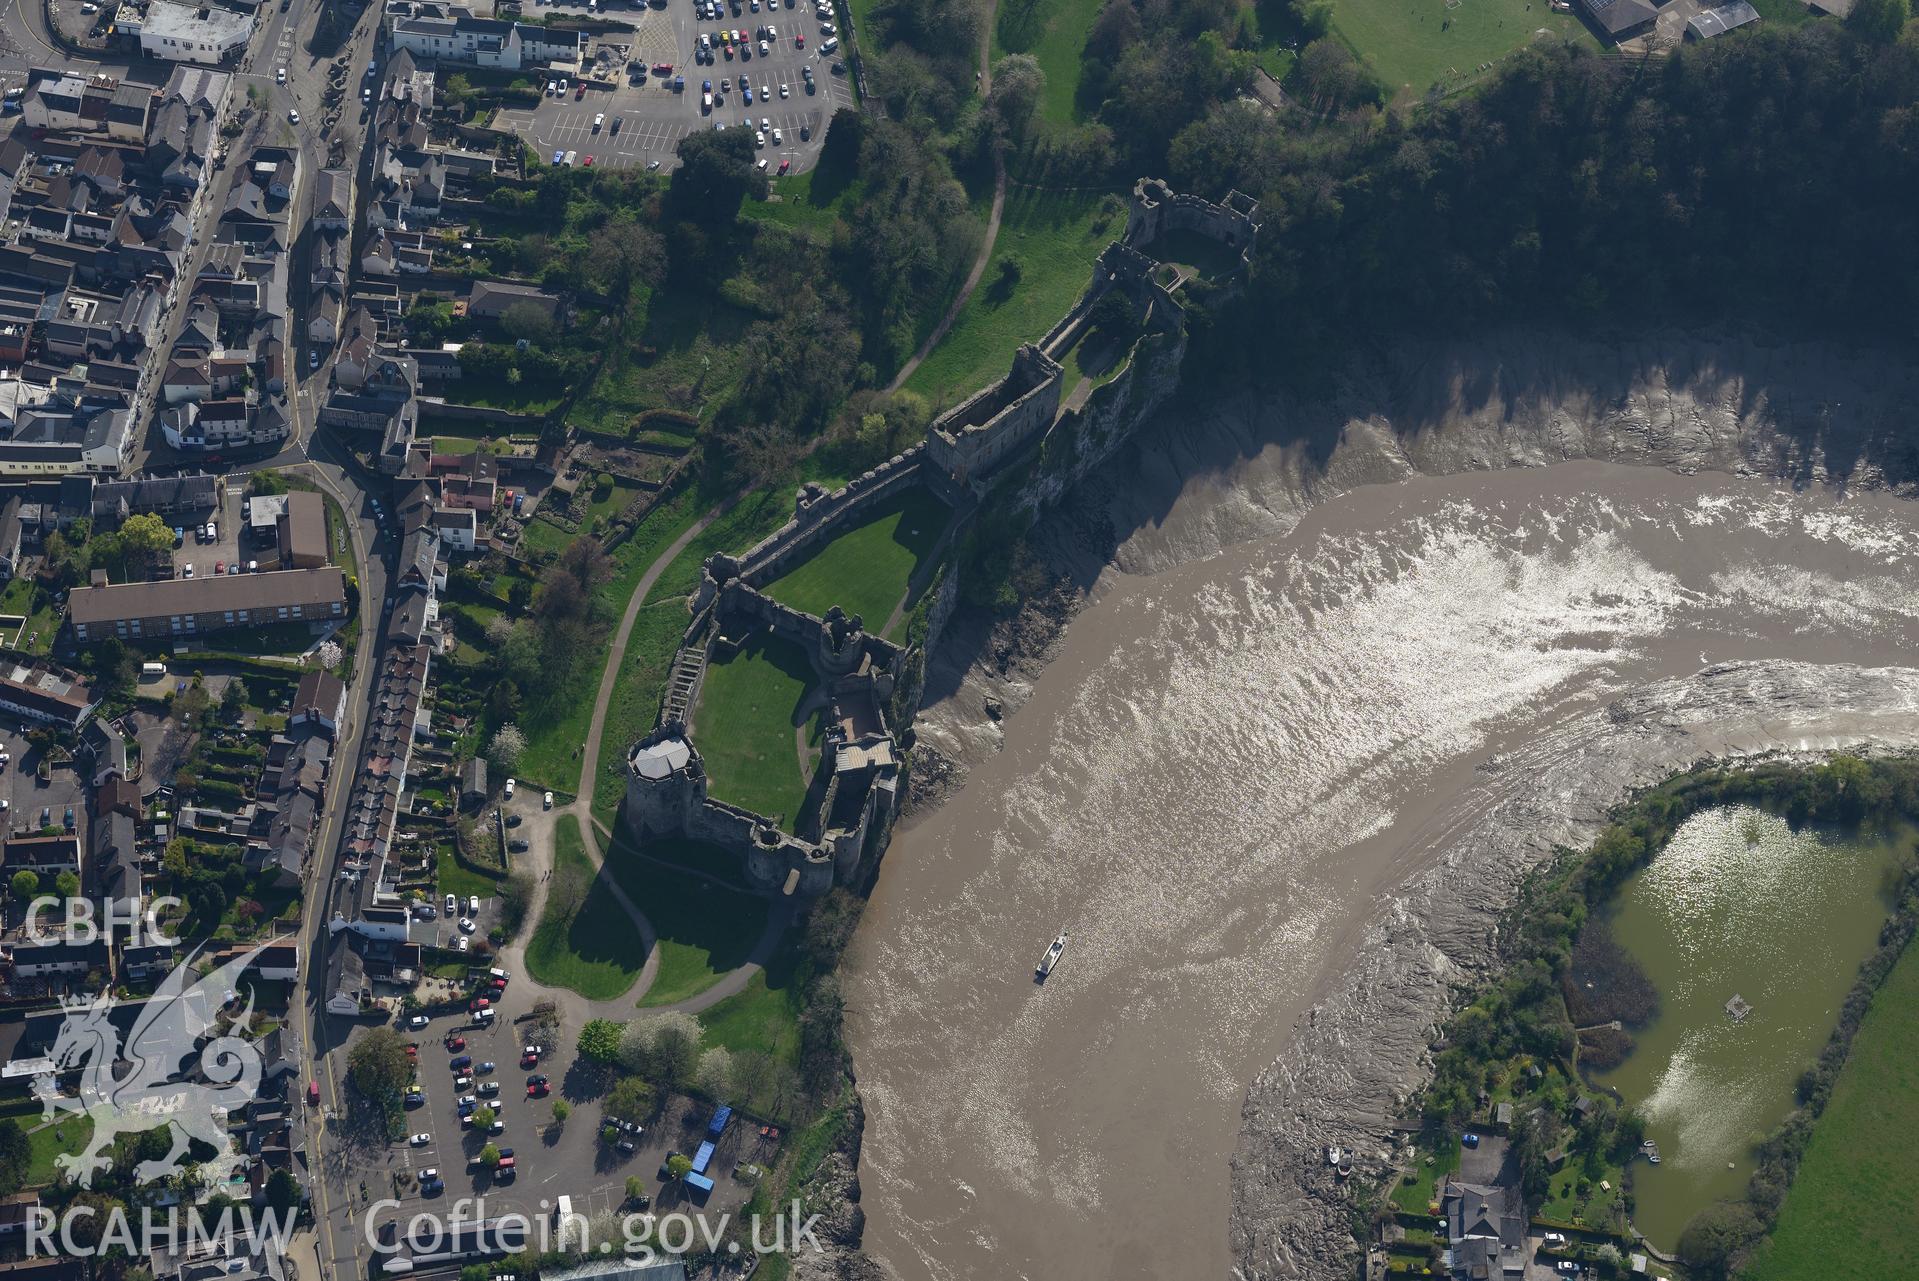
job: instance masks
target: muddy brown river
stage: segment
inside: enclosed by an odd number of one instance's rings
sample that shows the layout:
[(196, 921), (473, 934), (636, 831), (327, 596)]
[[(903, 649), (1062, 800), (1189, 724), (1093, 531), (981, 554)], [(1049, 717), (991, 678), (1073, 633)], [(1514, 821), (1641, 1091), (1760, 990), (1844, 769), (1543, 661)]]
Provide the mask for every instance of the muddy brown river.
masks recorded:
[[(1233, 1161), (1249, 1084), (1297, 1042), (1307, 1013), (1355, 971), (1380, 906), (1446, 857), (1449, 841), (1499, 789), (1499, 763), (1550, 732), (1576, 741), (1612, 700), (1649, 684), (1751, 659), (1898, 667), (1919, 646), (1919, 512), (1900, 499), (1591, 461), (1355, 486), (1256, 537), (1153, 572), (1107, 573), (1016, 715), (988, 728), (966, 689), (927, 717), (929, 742), (1004, 735), (995, 752), (974, 755), (965, 788), (894, 839), (854, 949), (846, 994), (867, 1126), (861, 1169), (869, 1251), (901, 1279), (1230, 1277)], [(1216, 498), (1199, 484), (1130, 547), (1134, 564), (1178, 561), (1155, 546)], [(1816, 746), (1835, 709), (1813, 731), (1786, 712), (1748, 728), (1740, 746)], [(1032, 967), (1061, 928), (1072, 936), (1056, 973), (1040, 987)]]

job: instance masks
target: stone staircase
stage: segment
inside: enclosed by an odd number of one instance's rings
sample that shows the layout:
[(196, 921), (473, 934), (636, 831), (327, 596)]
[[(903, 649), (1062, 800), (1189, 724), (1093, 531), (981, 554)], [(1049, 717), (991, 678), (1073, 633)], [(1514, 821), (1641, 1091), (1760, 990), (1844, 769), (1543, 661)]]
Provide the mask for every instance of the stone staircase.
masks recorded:
[(687, 724), (690, 718), (690, 712), (704, 674), (706, 655), (704, 645), (684, 645), (677, 652), (668, 678), (662, 706), (662, 720)]

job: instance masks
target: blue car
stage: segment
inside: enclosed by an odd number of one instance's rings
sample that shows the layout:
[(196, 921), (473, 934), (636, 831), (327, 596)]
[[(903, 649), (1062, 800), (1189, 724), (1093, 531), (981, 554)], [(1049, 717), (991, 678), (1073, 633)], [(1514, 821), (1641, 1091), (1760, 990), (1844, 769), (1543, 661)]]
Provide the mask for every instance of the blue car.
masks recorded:
[(743, 87), (743, 96), (744, 104), (749, 106), (753, 104), (754, 100), (753, 90), (749, 87)]
[(709, 93), (712, 91), (712, 83), (710, 79), (705, 79), (702, 83), (702, 91)]
[(565, 149), (556, 149), (553, 153), (552, 162), (555, 166), (564, 163)]

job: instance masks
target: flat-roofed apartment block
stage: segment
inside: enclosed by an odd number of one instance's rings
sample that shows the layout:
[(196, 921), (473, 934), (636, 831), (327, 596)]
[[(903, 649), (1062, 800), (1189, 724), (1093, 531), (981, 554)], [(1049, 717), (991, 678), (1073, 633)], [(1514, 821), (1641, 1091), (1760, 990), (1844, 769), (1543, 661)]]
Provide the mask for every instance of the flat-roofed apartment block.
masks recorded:
[(328, 567), (77, 588), (70, 595), (68, 622), (75, 640), (81, 643), (110, 636), (126, 639), (191, 636), (234, 628), (259, 627), (287, 621), (324, 622), (346, 618), (345, 580), (341, 569)]

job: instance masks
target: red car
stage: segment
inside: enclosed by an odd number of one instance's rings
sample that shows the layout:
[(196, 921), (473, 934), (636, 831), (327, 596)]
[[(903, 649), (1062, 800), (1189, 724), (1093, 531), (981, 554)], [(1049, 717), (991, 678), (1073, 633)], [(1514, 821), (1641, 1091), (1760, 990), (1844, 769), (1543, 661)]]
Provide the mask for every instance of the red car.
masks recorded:
[(665, 63), (653, 64), (652, 73), (659, 76), (667, 76), (672, 74), (673, 70), (673, 64)]
[(488, 1008), (491, 1003), (488, 997), (477, 997), (470, 1003), (470, 1012), (477, 1012)]
[(523, 1069), (537, 1066), (540, 1058), (534, 1054), (528, 1054), (523, 1056), (520, 1065)]
[(446, 1047), (449, 1052), (456, 1053), (463, 1051), (466, 1047), (466, 1042), (464, 1037), (456, 1035), (448, 1038), (446, 1042)]
[(779, 174), (783, 175), (787, 173), (790, 168), (791, 158), (786, 158), (781, 161), (778, 171)]
[(550, 1086), (542, 1083), (527, 1086), (526, 1095), (529, 1099), (534, 1098), (541, 1098), (547, 1096), (550, 1091)]
[(576, 101), (583, 100), (586, 87), (584, 83), (580, 83), (576, 88), (575, 96)]
[(418, 1053), (418, 1048), (417, 1044), (409, 1044), (406, 1048), (406, 1053), (409, 1058), (417, 1059)]
[(318, 1106), (320, 1099), (320, 1091), (316, 1080), (311, 1080), (307, 1090), (307, 1099), (309, 1106)]
[(591, 154), (584, 156), (583, 163), (584, 167), (591, 167), (594, 162), (594, 158)]

